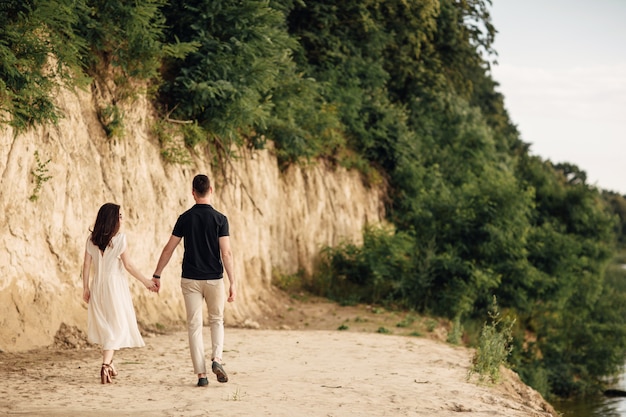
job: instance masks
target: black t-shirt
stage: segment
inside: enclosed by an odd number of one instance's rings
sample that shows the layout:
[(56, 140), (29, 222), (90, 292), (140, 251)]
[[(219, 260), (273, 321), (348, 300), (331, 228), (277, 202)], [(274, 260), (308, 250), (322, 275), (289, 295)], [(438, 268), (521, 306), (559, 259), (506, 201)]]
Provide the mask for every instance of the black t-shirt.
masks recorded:
[(229, 227), (227, 217), (214, 209), (210, 204), (196, 204), (179, 216), (172, 233), (173, 235), (184, 239), (184, 255), (182, 265), (182, 278), (204, 280), (223, 278), (223, 267), (219, 245), (219, 237), (229, 236)]

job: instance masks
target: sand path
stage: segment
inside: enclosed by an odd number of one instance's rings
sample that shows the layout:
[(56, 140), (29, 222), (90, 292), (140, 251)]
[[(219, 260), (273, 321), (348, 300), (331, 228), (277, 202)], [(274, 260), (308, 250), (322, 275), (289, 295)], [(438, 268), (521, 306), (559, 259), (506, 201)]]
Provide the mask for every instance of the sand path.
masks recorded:
[[(557, 416), (537, 393), (520, 383), (516, 375), (508, 370), (499, 386), (489, 386), (466, 380), (472, 351), (428, 338), (333, 330), (261, 330), (226, 328), (225, 368), (229, 374), (230, 382), (219, 384), (211, 373), (209, 387), (196, 387), (188, 351), (186, 333), (179, 331), (169, 334), (145, 338), (146, 348), (120, 350), (114, 359), (119, 373), (113, 384), (101, 385), (99, 378), (100, 352), (95, 348), (73, 351), (48, 349), (22, 353), (0, 353), (0, 415), (41, 416), (79, 416), (90, 415), (111, 416), (352, 416)], [(209, 340), (209, 330), (205, 328), (205, 341)]]

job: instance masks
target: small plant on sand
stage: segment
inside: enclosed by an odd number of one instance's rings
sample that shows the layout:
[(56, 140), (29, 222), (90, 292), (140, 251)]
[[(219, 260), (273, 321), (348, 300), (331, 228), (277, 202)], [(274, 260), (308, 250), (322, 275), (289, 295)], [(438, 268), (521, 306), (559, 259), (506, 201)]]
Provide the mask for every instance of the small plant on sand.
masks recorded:
[(31, 173), (35, 180), (35, 188), (33, 192), (29, 198), (30, 201), (35, 201), (39, 198), (39, 194), (43, 185), (43, 184), (53, 177), (47, 175), (48, 171), (47, 165), (52, 160), (50, 159), (44, 162), (41, 161), (37, 149), (34, 153), (35, 160), (37, 165), (35, 169), (31, 171)]
[(343, 324), (341, 324), (338, 328), (337, 330), (342, 331), (347, 330), (350, 328), (347, 325)]
[(515, 320), (508, 318), (501, 318), (495, 295), (493, 301), (488, 313), (490, 319), (483, 326), (479, 337), (478, 346), (472, 360), (472, 365), (468, 372), (467, 379), (469, 380), (474, 373), (477, 373), (481, 382), (488, 378), (492, 384), (499, 382), (500, 376), (500, 366), (506, 363), (507, 358), (511, 351), (512, 330)]
[(233, 393), (232, 392), (228, 398), (229, 401), (240, 401), (243, 399), (244, 395), (245, 394), (240, 391), (240, 387), (237, 387)]

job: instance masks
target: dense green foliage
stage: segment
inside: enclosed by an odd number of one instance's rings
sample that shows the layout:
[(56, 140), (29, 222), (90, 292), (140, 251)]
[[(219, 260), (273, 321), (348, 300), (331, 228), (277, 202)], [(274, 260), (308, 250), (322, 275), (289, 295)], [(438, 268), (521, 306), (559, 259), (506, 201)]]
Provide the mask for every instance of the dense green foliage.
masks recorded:
[(269, 136), (276, 142), (281, 161), (296, 161), (299, 157), (329, 154), (342, 143), (341, 137), (333, 132), (340, 127), (331, 109), (327, 106), (318, 92), (321, 87), (312, 80), (302, 76), (292, 59), (292, 54), (298, 47), (297, 41), (287, 32), (284, 12), (270, 6), (268, 1), (179, 0), (170, 2), (163, 12), (167, 18), (166, 41), (171, 44), (180, 42), (198, 45), (197, 49), (183, 57), (177, 57), (167, 60), (163, 73), (165, 80), (161, 87), (160, 100), (166, 112), (178, 119), (195, 121), (213, 137), (218, 137), (225, 147), (234, 142), (240, 144), (245, 137), (251, 145), (262, 147)]
[(585, 172), (569, 163), (555, 164), (532, 155), (508, 115), (490, 71), (495, 30), (489, 18), (489, 0), (237, 0), (32, 0), (3, 2), (0, 8), (0, 108), (4, 122), (22, 129), (60, 117), (53, 101), (55, 88), (90, 76), (97, 82), (108, 79), (117, 88), (101, 111), (108, 136), (124, 133), (118, 101), (133, 97), (137, 85), (148, 86), (163, 119), (154, 126), (168, 161), (185, 159), (185, 154), (170, 146), (170, 131), (183, 133), (188, 148), (213, 144), (220, 152), (232, 152), (237, 145), (261, 148), (272, 139), (281, 165), (322, 157), (367, 171), (376, 168), (389, 186), (388, 217), (394, 228), (364, 230), (363, 244), (348, 243), (325, 249), (319, 271), (308, 283), (313, 290), (342, 301), (384, 303), (466, 322), (472, 328), (485, 321), (494, 296), (511, 324), (511, 345), (496, 344), (525, 381), (546, 394), (572, 396), (594, 391), (604, 376), (620, 371), (626, 345), (626, 291), (611, 264), (616, 246), (626, 243), (626, 199), (587, 185)]
[[(175, 45), (166, 45), (162, 43), (164, 19), (160, 10), (166, 0), (137, 0), (132, 2), (103, 0), (11, 0), (2, 2), (0, 6), (0, 111), (4, 112), (1, 121), (12, 125), (19, 131), (40, 123), (56, 122), (61, 115), (55, 105), (53, 100), (59, 85), (72, 86), (85, 84), (87, 76), (102, 78), (111, 77), (120, 86), (124, 94), (114, 93), (115, 100), (130, 95), (131, 87), (126, 86), (131, 79), (147, 79), (158, 78), (162, 58), (181, 52)], [(116, 103), (110, 103), (113, 110)]]
[(129, 77), (143, 79), (156, 77), (164, 55), (162, 42), (164, 26), (164, 18), (160, 9), (166, 4), (166, 0), (136, 0), (131, 2), (124, 0), (82, 0), (85, 4), (84, 8), (79, 10), (79, 21), (76, 27), (76, 33), (88, 44), (88, 50), (82, 56), (83, 64), (88, 73), (94, 75), (107, 76), (106, 72), (114, 68), (118, 70), (114, 76), (116, 83), (122, 83)]
[(618, 242), (621, 247), (626, 247), (626, 198), (614, 192), (608, 191), (603, 191), (603, 198), (611, 209), (611, 211), (617, 215), (617, 222), (615, 225), (615, 232), (618, 237)]
[[(52, 98), (55, 93), (59, 83), (65, 84), (70, 83), (72, 76), (71, 70), (78, 65), (80, 52), (84, 47), (82, 40), (74, 34), (73, 25), (77, 22), (78, 16), (74, 11), (78, 0), (7, 0), (0, 3), (0, 123), (9, 123), (20, 132), (35, 124), (55, 121), (58, 117), (58, 112)], [(51, 55), (55, 57), (57, 62), (50, 60)]]

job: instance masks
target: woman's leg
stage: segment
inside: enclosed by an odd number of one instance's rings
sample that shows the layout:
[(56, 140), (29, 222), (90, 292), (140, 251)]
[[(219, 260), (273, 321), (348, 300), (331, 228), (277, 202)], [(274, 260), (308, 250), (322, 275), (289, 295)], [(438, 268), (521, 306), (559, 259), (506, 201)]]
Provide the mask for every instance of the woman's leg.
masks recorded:
[(102, 362), (101, 375), (101, 380), (102, 384), (113, 382), (111, 380), (112, 377), (110, 364), (113, 358), (114, 350), (108, 350), (103, 349), (102, 352), (103, 358)]
[(103, 359), (102, 363), (105, 364), (109, 364), (112, 362), (114, 353), (114, 350), (104, 350), (104, 348), (102, 352), (103, 354)]

